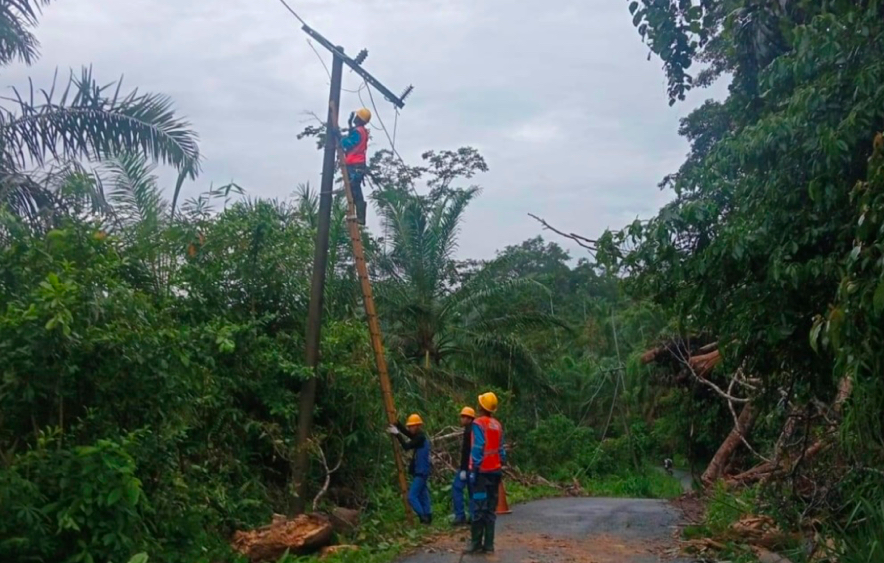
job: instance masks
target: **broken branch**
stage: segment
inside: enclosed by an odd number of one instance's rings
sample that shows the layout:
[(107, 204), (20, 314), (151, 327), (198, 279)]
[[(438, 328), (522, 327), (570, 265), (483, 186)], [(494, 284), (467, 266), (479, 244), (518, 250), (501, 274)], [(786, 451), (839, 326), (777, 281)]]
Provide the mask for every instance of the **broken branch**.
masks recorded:
[(555, 233), (563, 237), (570, 239), (582, 247), (594, 252), (594, 251), (598, 250), (598, 241), (584, 237), (575, 233), (567, 233), (557, 229), (549, 224), (547, 221), (533, 214), (529, 213), (528, 215), (543, 225), (544, 229), (553, 231)]

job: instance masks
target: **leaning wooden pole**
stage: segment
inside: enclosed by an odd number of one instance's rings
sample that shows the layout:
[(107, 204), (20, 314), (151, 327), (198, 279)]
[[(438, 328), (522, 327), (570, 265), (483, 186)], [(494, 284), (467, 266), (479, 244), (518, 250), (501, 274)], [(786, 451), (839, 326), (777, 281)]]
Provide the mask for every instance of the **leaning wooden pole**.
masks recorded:
[[(368, 322), (371, 343), (374, 353), (380, 381), (383, 400), (388, 423), (395, 424), (398, 419), (394, 403), (391, 384), (384, 351), (380, 325), (374, 302), (372, 289), (366, 262), (360, 227), (355, 218), (355, 207), (343, 150), (336, 138), (338, 158), (348, 204), (348, 215), (347, 224), (356, 267), (362, 290), (365, 311)], [(413, 524), (413, 517), (408, 501), (408, 487), (404, 464), (399, 446), (395, 436), (391, 436), (394, 456), (398, 474), (399, 486), (408, 522)], [(332, 104), (332, 112), (335, 116), (334, 122), (337, 123), (337, 108)]]

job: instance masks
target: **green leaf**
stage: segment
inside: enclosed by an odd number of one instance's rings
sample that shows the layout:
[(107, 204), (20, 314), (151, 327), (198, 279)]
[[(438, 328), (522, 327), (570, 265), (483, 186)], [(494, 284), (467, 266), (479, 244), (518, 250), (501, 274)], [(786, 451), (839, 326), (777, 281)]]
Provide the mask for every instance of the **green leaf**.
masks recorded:
[(143, 552), (135, 555), (130, 558), (127, 563), (147, 563), (149, 559), (148, 555)]
[(873, 304), (874, 310), (876, 314), (880, 314), (884, 309), (884, 278), (879, 283), (874, 293), (873, 300)]
[(634, 15), (637, 9), (638, 9), (639, 3), (636, 1), (634, 1), (630, 3), (629, 8), (630, 14)]
[(140, 487), (140, 482), (136, 479), (132, 479), (127, 482), (125, 490), (128, 503), (133, 506), (137, 504), (140, 497), (141, 490)]
[(816, 352), (818, 352), (818, 345), (819, 337), (823, 324), (822, 319), (818, 317), (815, 321), (811, 331), (810, 332), (810, 345), (812, 349)]

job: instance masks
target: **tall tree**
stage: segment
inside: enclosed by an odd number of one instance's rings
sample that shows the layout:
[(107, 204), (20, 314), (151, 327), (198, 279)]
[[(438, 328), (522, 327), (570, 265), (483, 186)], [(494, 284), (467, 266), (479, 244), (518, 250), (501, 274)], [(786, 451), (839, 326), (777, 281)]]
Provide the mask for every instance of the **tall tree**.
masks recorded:
[[(674, 190), (675, 199), (648, 222), (638, 222), (602, 238), (600, 257), (626, 267), (632, 289), (672, 310), (686, 333), (706, 332), (717, 336), (726, 371), (758, 377), (762, 387), (742, 390), (755, 396), (755, 408), (813, 403), (815, 399), (843, 402), (843, 379), (848, 376), (870, 391), (845, 409), (856, 428), (873, 424), (868, 415), (881, 409), (879, 377), (867, 369), (879, 360), (865, 345), (875, 291), (867, 267), (876, 256), (881, 232), (872, 235), (865, 223), (874, 216), (877, 167), (868, 168), (874, 137), (884, 128), (884, 5), (875, 1), (808, 2), (773, 0), (741, 0), (692, 2), (643, 0), (630, 3), (639, 31), (664, 62), (673, 102), (692, 86), (704, 86), (727, 72), (733, 76), (726, 101), (705, 103), (682, 122), (681, 132), (691, 141), (691, 152), (682, 167), (661, 184)], [(881, 464), (882, 444), (878, 436), (854, 461), (861, 466)], [(816, 355), (810, 344), (823, 338), (846, 354), (835, 364), (828, 355)], [(855, 482), (847, 490), (837, 478), (823, 487), (832, 494), (853, 495)], [(858, 182), (867, 182), (853, 197), (868, 203), (858, 213), (850, 195)], [(694, 63), (709, 63), (695, 78), (688, 73)], [(811, 507), (825, 506), (832, 498), (812, 498)], [(781, 421), (787, 408), (766, 411)], [(784, 423), (782, 440), (798, 430)], [(842, 304), (826, 308), (837, 297)], [(867, 278), (861, 286), (853, 276)]]

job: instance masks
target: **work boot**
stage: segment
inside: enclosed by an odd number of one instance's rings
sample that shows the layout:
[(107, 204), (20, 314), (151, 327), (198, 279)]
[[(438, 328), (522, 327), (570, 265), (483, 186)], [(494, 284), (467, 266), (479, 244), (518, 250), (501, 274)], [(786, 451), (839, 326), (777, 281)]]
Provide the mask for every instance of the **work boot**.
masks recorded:
[(452, 525), (455, 527), (459, 527), (468, 525), (468, 520), (464, 517), (456, 517), (453, 522)]
[(466, 549), (464, 551), (465, 554), (477, 554), (483, 552), (483, 533), (486, 529), (482, 523), (477, 523), (473, 522), (471, 525), (471, 537)]
[(489, 554), (494, 553), (495, 523), (491, 522), (492, 523), (486, 523), (484, 529), (484, 541), (483, 548), (484, 552)]
[(355, 203), (357, 218), (358, 223), (363, 226), (366, 224), (366, 217), (367, 203), (363, 200), (361, 201), (356, 201)]
[(431, 523), (431, 517), (424, 515), (419, 515), (419, 520), (421, 524), (428, 525)]

